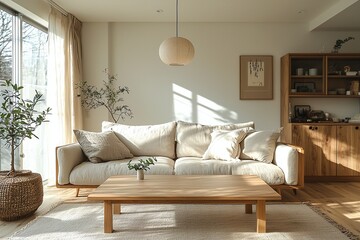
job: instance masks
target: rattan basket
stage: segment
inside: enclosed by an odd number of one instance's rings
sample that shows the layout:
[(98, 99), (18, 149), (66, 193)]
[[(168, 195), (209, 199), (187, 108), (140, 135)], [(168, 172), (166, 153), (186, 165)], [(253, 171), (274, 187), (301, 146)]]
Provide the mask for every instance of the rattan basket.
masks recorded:
[(41, 175), (37, 173), (33, 173), (29, 172), (25, 173), (17, 173), (15, 177), (6, 176), (3, 171), (0, 174), (0, 219), (6, 221), (12, 221), (17, 220), (30, 215), (34, 213), (42, 203), (43, 199), (43, 187)]

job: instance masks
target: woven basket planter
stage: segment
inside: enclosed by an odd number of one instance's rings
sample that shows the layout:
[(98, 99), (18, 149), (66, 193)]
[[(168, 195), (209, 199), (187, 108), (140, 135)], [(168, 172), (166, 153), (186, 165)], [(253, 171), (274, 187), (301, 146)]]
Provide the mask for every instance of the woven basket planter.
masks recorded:
[(7, 176), (2, 171), (0, 174), (0, 219), (6, 221), (12, 221), (20, 219), (28, 216), (34, 213), (42, 203), (43, 199), (43, 188), (41, 175), (37, 173), (33, 173), (29, 172), (25, 173), (17, 173), (17, 175), (13, 177)]

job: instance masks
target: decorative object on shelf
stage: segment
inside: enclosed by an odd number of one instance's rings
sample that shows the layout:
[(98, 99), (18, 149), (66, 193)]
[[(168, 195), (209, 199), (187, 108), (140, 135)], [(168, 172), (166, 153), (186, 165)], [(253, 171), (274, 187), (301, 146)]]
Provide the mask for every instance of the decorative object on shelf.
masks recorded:
[(318, 73), (317, 68), (310, 68), (309, 71), (309, 75), (312, 76), (316, 76)]
[(178, 0), (176, 0), (176, 37), (172, 37), (167, 39), (162, 42), (159, 48), (159, 55), (161, 60), (166, 64), (172, 66), (182, 66), (186, 65), (190, 63), (194, 57), (194, 53), (195, 51), (192, 43), (188, 39), (178, 36), (179, 34), (178, 8), (179, 8), (178, 4)]
[(356, 38), (352, 37), (348, 37), (342, 40), (340, 39), (336, 40), (335, 45), (333, 47), (332, 53), (338, 53), (342, 46), (342, 45), (351, 40), (353, 40)]
[(7, 173), (4, 171), (0, 172), (0, 219), (7, 221), (17, 220), (33, 214), (42, 203), (43, 199), (43, 189), (41, 175), (30, 171), (17, 171), (15, 168), (15, 151), (22, 143), (24, 139), (33, 137), (38, 138), (34, 133), (37, 127), (41, 125), (43, 122), (47, 122), (46, 118), (52, 109), (48, 108), (41, 111), (35, 110), (39, 103), (43, 101), (41, 93), (35, 90), (35, 94), (33, 99), (27, 100), (22, 99), (21, 94), (23, 87), (12, 83), (9, 79), (0, 85), (5, 88), (0, 92), (3, 102), (1, 106), (0, 117), (0, 139), (3, 140), (6, 146), (10, 147), (11, 158), (10, 169)]
[(316, 122), (320, 121), (324, 121), (326, 120), (326, 116), (324, 112), (321, 110), (311, 110), (309, 113), (309, 117), (312, 121)]
[(359, 81), (351, 81), (350, 91), (351, 95), (358, 95), (359, 93)]
[(300, 92), (304, 93), (308, 93), (315, 92), (315, 83), (313, 82), (297, 82), (293, 84), (295, 85), (294, 86), (297, 91), (297, 92), (302, 93)]
[(273, 99), (273, 57), (268, 55), (244, 55), (240, 57), (240, 100), (260, 100)]
[(340, 95), (345, 95), (346, 93), (346, 89), (344, 88), (338, 88), (337, 90), (337, 94)]
[(309, 113), (311, 110), (311, 109), (310, 105), (295, 105), (294, 109), (295, 111), (295, 118), (307, 119), (305, 118), (307, 118)]
[(116, 124), (120, 119), (121, 117), (124, 121), (125, 117), (133, 118), (133, 113), (128, 105), (122, 105), (119, 103), (124, 101), (122, 95), (126, 93), (129, 94), (130, 91), (128, 87), (124, 86), (120, 86), (116, 87), (114, 85), (117, 80), (116, 76), (109, 73), (108, 69), (105, 69), (104, 72), (107, 78), (108, 79), (103, 81), (104, 87), (99, 89), (95, 86), (91, 85), (86, 81), (82, 81), (75, 87), (81, 91), (78, 97), (81, 97), (81, 104), (86, 110), (95, 109), (102, 106), (106, 108), (110, 114), (112, 119)]
[(138, 163), (131, 164), (132, 160), (129, 160), (128, 165), (127, 163), (128, 167), (129, 170), (133, 170), (133, 169), (137, 171), (137, 179), (140, 180), (144, 180), (144, 171), (146, 171), (150, 169), (150, 165), (155, 165), (155, 162), (157, 162), (157, 159), (154, 157), (150, 158), (148, 158), (144, 160), (142, 159), (140, 159)]
[(302, 68), (297, 68), (296, 70), (297, 76), (300, 76), (304, 75), (304, 69)]

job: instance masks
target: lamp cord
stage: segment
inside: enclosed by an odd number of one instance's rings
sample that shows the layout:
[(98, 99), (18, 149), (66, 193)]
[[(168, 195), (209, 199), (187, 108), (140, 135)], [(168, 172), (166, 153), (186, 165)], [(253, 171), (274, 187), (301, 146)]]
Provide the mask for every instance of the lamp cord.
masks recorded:
[(178, 19), (178, 0), (176, 0), (176, 37), (178, 37), (178, 24), (179, 26)]

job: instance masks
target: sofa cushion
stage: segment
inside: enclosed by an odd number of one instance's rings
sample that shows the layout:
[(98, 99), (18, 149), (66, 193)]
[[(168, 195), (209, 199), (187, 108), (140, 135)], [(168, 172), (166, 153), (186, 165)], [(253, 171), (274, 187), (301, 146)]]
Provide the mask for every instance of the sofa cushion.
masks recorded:
[(97, 163), (114, 160), (118, 160), (133, 157), (129, 150), (119, 139), (114, 132), (110, 131), (102, 132), (92, 132), (80, 130), (73, 130), (74, 133), (84, 153), (91, 162)]
[(280, 135), (282, 128), (277, 131), (260, 131), (250, 132), (241, 143), (241, 147), (242, 151), (239, 159), (251, 159), (267, 163), (271, 163), (274, 158), (274, 154), (276, 146), (276, 143)]
[(175, 170), (174, 170), (176, 175), (230, 175), (231, 171), (232, 161), (225, 161), (212, 159), (210, 160), (203, 160), (202, 158), (194, 157), (182, 157), (184, 158), (180, 158), (175, 161)]
[(208, 148), (204, 154), (202, 158), (205, 159), (231, 160), (233, 160), (237, 158), (240, 152), (240, 147), (239, 143), (245, 138), (246, 134), (245, 130), (239, 129), (230, 131), (228, 130), (216, 130), (211, 133), (211, 142)]
[[(129, 159), (126, 160), (122, 160), (100, 163), (96, 164), (89, 162), (84, 162), (76, 166), (72, 171), (70, 175), (70, 183), (77, 185), (99, 185), (103, 183), (106, 179), (113, 175), (136, 175), (136, 170), (129, 170), (127, 164)], [(174, 160), (166, 157), (156, 156), (157, 162), (153, 165), (150, 166), (150, 170), (145, 171), (145, 180), (146, 178), (146, 174), (161, 175), (172, 175), (174, 167)], [(134, 164), (135, 163), (142, 159), (148, 158), (148, 156), (144, 156), (140, 157), (136, 157), (132, 158)], [(133, 177), (136, 178), (136, 176)]]
[(129, 149), (131, 153), (135, 156), (162, 156), (171, 158), (175, 159), (175, 140), (176, 122), (171, 122), (157, 125), (137, 126), (126, 125), (104, 121), (102, 125), (102, 131), (106, 131), (111, 130), (115, 132), (118, 137)]
[(250, 127), (254, 128), (254, 122), (241, 123), (237, 124), (219, 125), (215, 126), (205, 125), (195, 123), (191, 123), (180, 121), (179, 120), (177, 124), (176, 137), (177, 144), (176, 147), (176, 153), (178, 158), (191, 156), (200, 158), (203, 156), (211, 142), (211, 133), (215, 130), (233, 130), (237, 129)]
[(232, 170), (232, 175), (256, 175), (268, 184), (271, 185), (277, 185), (282, 184), (285, 182), (285, 178), (284, 174), (281, 169), (277, 166), (273, 164), (270, 164), (253, 160), (239, 160), (235, 162), (237, 163), (233, 163)]

